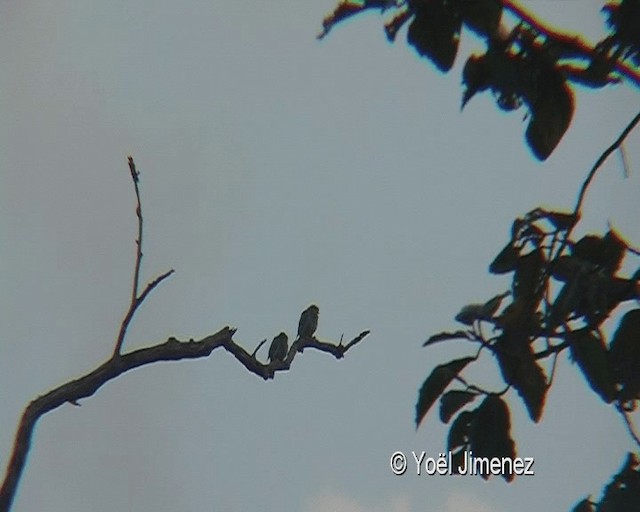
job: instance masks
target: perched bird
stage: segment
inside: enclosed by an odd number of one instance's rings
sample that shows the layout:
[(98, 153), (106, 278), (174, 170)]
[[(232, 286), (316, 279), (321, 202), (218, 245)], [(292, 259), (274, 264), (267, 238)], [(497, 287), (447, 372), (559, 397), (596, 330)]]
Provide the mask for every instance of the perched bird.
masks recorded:
[(319, 309), (316, 305), (310, 305), (306, 310), (302, 312), (299, 322), (298, 331), (298, 338), (312, 337), (316, 330), (318, 325)]
[(281, 332), (274, 338), (270, 346), (268, 356), (270, 362), (275, 361), (283, 361), (288, 353), (288, 338), (285, 332)]

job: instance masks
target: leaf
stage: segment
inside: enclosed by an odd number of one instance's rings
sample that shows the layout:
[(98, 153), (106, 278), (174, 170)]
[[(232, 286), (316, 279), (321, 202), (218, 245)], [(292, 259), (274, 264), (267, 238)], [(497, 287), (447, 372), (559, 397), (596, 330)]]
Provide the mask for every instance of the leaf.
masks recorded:
[(476, 93), (487, 89), (490, 85), (490, 79), (489, 70), (487, 63), (486, 56), (475, 56), (473, 55), (468, 58), (463, 70), (463, 83), (466, 87), (463, 95), (461, 111), (467, 103)]
[(640, 309), (635, 309), (626, 313), (621, 320), (610, 344), (610, 360), (615, 380), (620, 384), (619, 399), (625, 401), (640, 398)]
[(520, 257), (517, 262), (516, 271), (514, 277), (513, 294), (515, 299), (522, 297), (529, 300), (534, 299), (541, 279), (543, 268), (544, 257), (541, 250), (537, 249), (525, 255)]
[(458, 474), (460, 473), (458, 469), (459, 467), (463, 467), (465, 462), (466, 452), (465, 448), (462, 448), (453, 452), (451, 460), (452, 466), (452, 474)]
[(595, 235), (586, 235), (577, 242), (573, 248), (572, 254), (578, 258), (594, 265), (599, 265), (601, 262), (601, 257), (603, 250), (602, 237)]
[(502, 12), (502, 3), (498, 0), (462, 0), (459, 4), (460, 11), (464, 22), (466, 26), (481, 36), (487, 36), (495, 33), (498, 28)]
[(440, 418), (443, 423), (448, 423), (452, 416), (454, 415), (463, 407), (468, 403), (472, 401), (476, 398), (477, 394), (465, 391), (455, 390), (447, 392), (441, 396), (440, 407)]
[(401, 11), (394, 16), (391, 20), (385, 23), (384, 27), (387, 38), (390, 42), (396, 41), (395, 40), (397, 33), (413, 14), (411, 10), (406, 9)]
[(581, 329), (572, 333), (568, 338), (570, 345), (571, 355), (574, 361), (578, 364), (590, 386), (606, 403), (612, 403), (615, 393), (614, 384), (610, 368), (609, 355), (603, 339), (598, 336), (592, 331)]
[(542, 328), (541, 324), (542, 316), (540, 312), (535, 311), (530, 300), (525, 297), (521, 297), (512, 301), (502, 312), (500, 316), (495, 319), (496, 326), (500, 327), (504, 330), (510, 332), (519, 332), (525, 341), (528, 337), (535, 338), (539, 336)]
[(435, 367), (420, 389), (418, 401), (416, 405), (416, 427), (418, 427), (426, 414), (435, 401), (442, 393), (450, 383), (467, 364), (475, 359), (471, 357), (461, 358), (462, 359), (453, 360), (445, 364)]
[(552, 329), (566, 322), (570, 314), (577, 309), (580, 302), (583, 297), (584, 286), (582, 284), (582, 274), (578, 274), (566, 283), (560, 291), (553, 302), (548, 316), (547, 327)]
[(569, 229), (577, 222), (578, 218), (573, 212), (569, 213), (565, 212), (551, 211), (546, 213), (546, 217), (558, 230), (565, 231)]
[(443, 332), (435, 334), (431, 336), (424, 342), (422, 346), (425, 347), (436, 343), (442, 341), (457, 339), (469, 339), (468, 335), (466, 331), (459, 330), (454, 332)]
[(455, 320), (465, 325), (471, 326), (475, 321), (481, 319), (483, 312), (484, 308), (484, 304), (468, 304), (463, 307), (459, 313), (455, 316)]
[(536, 423), (540, 420), (544, 405), (547, 387), (545, 374), (536, 362), (532, 348), (528, 341), (527, 333), (516, 328), (506, 329), (496, 342), (495, 351), (503, 377), (506, 383), (513, 385), (524, 402), (530, 417)]
[(598, 505), (597, 512), (626, 512), (636, 510), (640, 510), (640, 462), (635, 454), (629, 453), (622, 469), (605, 488), (602, 499)]
[(534, 98), (528, 94), (528, 102), (531, 114), (531, 119), (525, 134), (526, 140), (534, 155), (540, 160), (544, 161), (550, 156), (569, 126), (572, 119), (574, 108), (573, 94), (560, 73), (554, 68), (544, 67), (537, 70), (544, 79), (536, 81), (537, 86)]
[(609, 230), (601, 241), (603, 246), (600, 266), (602, 267), (603, 271), (609, 275), (615, 274), (619, 269), (625, 254), (628, 245), (621, 239), (615, 231)]
[(481, 319), (488, 320), (493, 319), (500, 306), (502, 303), (503, 299), (510, 295), (510, 292), (506, 292), (495, 296), (484, 304), (482, 307), (481, 315)]
[(583, 278), (584, 283), (580, 292), (581, 298), (577, 312), (586, 317), (588, 325), (593, 326), (599, 325), (608, 317), (612, 310), (616, 308), (620, 302), (637, 298), (636, 282), (630, 280), (611, 276), (606, 270), (602, 269), (599, 271), (590, 273)]
[(419, 55), (428, 57), (440, 71), (445, 72), (449, 71), (453, 65), (458, 47), (461, 25), (461, 21), (457, 12), (447, 0), (426, 0), (416, 5), (416, 14), (409, 27), (407, 36), (409, 44), (415, 48)]
[(514, 247), (513, 242), (510, 241), (495, 258), (489, 266), (489, 272), (496, 274), (502, 274), (510, 272), (516, 269), (517, 263), (518, 263), (519, 251)]
[(572, 512), (593, 512), (593, 507), (589, 499), (589, 497), (587, 497), (576, 505), (573, 509)]
[(566, 282), (576, 277), (578, 273), (588, 271), (588, 268), (583, 261), (574, 256), (563, 255), (552, 262), (552, 275), (556, 280)]
[(510, 293), (508, 292), (498, 295), (483, 304), (470, 304), (463, 307), (459, 313), (455, 316), (455, 320), (466, 325), (471, 325), (476, 321), (481, 320), (492, 321), (503, 300)]
[(573, 254), (578, 258), (595, 266), (606, 274), (612, 276), (618, 271), (624, 257), (627, 245), (614, 230), (609, 230), (604, 237), (593, 235), (587, 235), (580, 239), (575, 245), (573, 249)]
[(344, 20), (362, 12), (368, 9), (374, 8), (384, 10), (388, 5), (388, 0), (341, 0), (332, 13), (326, 16), (323, 21), (323, 31), (316, 37), (320, 39), (324, 38), (334, 26)]
[[(478, 408), (470, 429), (470, 447), (476, 457), (486, 457), (490, 459), (494, 457), (500, 458), (504, 457), (515, 458), (515, 445), (510, 435), (510, 421), (509, 410), (505, 402), (499, 396), (489, 394)], [(514, 473), (504, 473), (503, 477), (507, 481), (512, 481)], [(487, 479), (489, 475), (480, 473), (483, 478)]]
[(472, 421), (476, 414), (476, 411), (463, 411), (456, 419), (450, 428), (447, 441), (447, 450), (453, 450), (461, 446), (465, 446), (469, 441), (469, 431)]

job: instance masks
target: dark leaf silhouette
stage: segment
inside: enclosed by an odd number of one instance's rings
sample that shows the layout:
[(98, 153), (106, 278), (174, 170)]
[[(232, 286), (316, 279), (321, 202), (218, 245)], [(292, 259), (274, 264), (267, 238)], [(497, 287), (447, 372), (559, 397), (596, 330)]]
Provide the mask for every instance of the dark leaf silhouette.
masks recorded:
[(344, 20), (369, 9), (377, 9), (384, 10), (388, 5), (388, 0), (342, 0), (336, 7), (333, 12), (326, 16), (323, 21), (323, 30), (318, 36), (319, 40), (326, 36), (333, 27)]
[(583, 329), (572, 332), (569, 337), (570, 347), (572, 358), (578, 364), (590, 386), (605, 402), (610, 403), (614, 398), (615, 392), (613, 380), (610, 369), (609, 359), (609, 355), (603, 339), (593, 332)]
[(581, 501), (573, 508), (572, 512), (593, 512), (594, 510), (592, 505), (588, 498), (585, 498), (585, 499)]
[(456, 339), (469, 339), (469, 334), (465, 331), (459, 330), (454, 332), (442, 332), (431, 336), (424, 342), (422, 346), (425, 347), (442, 341)]
[(620, 471), (605, 488), (602, 499), (596, 508), (597, 512), (628, 512), (636, 510), (640, 510), (640, 462), (635, 454), (629, 453), (623, 467)]
[(589, 271), (589, 267), (585, 263), (574, 256), (563, 255), (555, 260), (552, 269), (552, 276), (559, 281), (566, 282), (575, 278), (580, 273), (585, 273)]
[(577, 216), (573, 213), (555, 211), (546, 212), (546, 217), (556, 228), (560, 230), (565, 231), (572, 227), (578, 220)]
[(544, 257), (541, 250), (537, 249), (518, 259), (514, 280), (513, 293), (515, 300), (521, 297), (526, 298), (532, 298), (536, 296), (544, 268)]
[(527, 142), (536, 157), (541, 160), (546, 160), (553, 151), (568, 128), (573, 115), (574, 107), (573, 94), (558, 71), (543, 67), (540, 71), (540, 79), (536, 81), (537, 87), (534, 94), (529, 96), (528, 101), (531, 113), (531, 119), (525, 134)]
[(464, 448), (462, 448), (452, 452), (452, 467), (453, 465), (452, 472), (454, 474), (459, 474), (460, 472), (458, 468), (462, 468), (464, 466), (464, 462), (466, 451)]
[(504, 274), (515, 270), (518, 262), (519, 252), (514, 246), (512, 242), (509, 242), (496, 257), (489, 266), (489, 271), (494, 274)]
[(450, 362), (436, 367), (425, 381), (420, 389), (418, 401), (416, 405), (416, 426), (418, 426), (430, 408), (450, 383), (468, 363), (475, 359), (471, 357), (468, 357), (450, 361)]
[(573, 255), (582, 260), (591, 264), (608, 275), (614, 275), (618, 270), (624, 257), (627, 246), (624, 242), (614, 231), (610, 230), (602, 237), (595, 235), (587, 235), (581, 238), (576, 244), (573, 251)]
[(620, 385), (619, 400), (626, 401), (640, 398), (640, 309), (635, 309), (626, 313), (620, 322), (610, 346), (611, 364), (616, 382)]
[(469, 433), (472, 422), (478, 411), (474, 410), (475, 411), (464, 411), (460, 413), (454, 421), (449, 431), (447, 442), (447, 446), (448, 450), (454, 450), (457, 448), (466, 446), (470, 442)]
[(536, 362), (533, 351), (527, 337), (526, 333), (516, 329), (508, 329), (502, 334), (497, 341), (495, 346), (498, 362), (505, 382), (514, 386), (525, 403), (529, 415), (533, 421), (538, 422), (541, 417), (547, 389), (544, 372)]
[(440, 405), (440, 418), (443, 423), (448, 423), (453, 416), (464, 406), (476, 398), (477, 394), (465, 391), (455, 390), (446, 392), (442, 395)]
[(604, 272), (609, 275), (613, 275), (619, 270), (627, 248), (627, 244), (623, 241), (615, 231), (609, 230), (605, 235), (602, 241), (603, 248), (602, 251), (601, 267)]
[(415, 2), (415, 16), (410, 25), (407, 36), (409, 44), (414, 47), (421, 56), (426, 56), (435, 64), (440, 71), (445, 72), (450, 70), (454, 62), (458, 47), (461, 27), (461, 18), (451, 3), (444, 0), (426, 0), (422, 3)]
[(502, 3), (498, 0), (474, 0), (472, 1), (464, 0), (457, 2), (465, 25), (480, 35), (485, 36), (492, 34), (497, 30), (502, 12)]
[(468, 101), (477, 93), (487, 89), (491, 86), (490, 71), (485, 55), (479, 56), (472, 55), (468, 58), (463, 70), (463, 83), (466, 87), (463, 93), (462, 103), (461, 108), (464, 108)]
[[(477, 409), (471, 426), (470, 447), (476, 457), (486, 457), (490, 459), (494, 457), (500, 458), (504, 457), (515, 458), (515, 445), (510, 436), (510, 420), (508, 407), (500, 397), (493, 395), (488, 395)], [(513, 474), (508, 472), (502, 475), (508, 482), (513, 479)], [(487, 479), (489, 475), (481, 472), (482, 477)]]
[(455, 320), (466, 325), (472, 325), (475, 321), (484, 320), (489, 321), (493, 319), (503, 300), (509, 293), (507, 292), (494, 297), (485, 303), (481, 304), (470, 304), (463, 307), (460, 312), (456, 315)]

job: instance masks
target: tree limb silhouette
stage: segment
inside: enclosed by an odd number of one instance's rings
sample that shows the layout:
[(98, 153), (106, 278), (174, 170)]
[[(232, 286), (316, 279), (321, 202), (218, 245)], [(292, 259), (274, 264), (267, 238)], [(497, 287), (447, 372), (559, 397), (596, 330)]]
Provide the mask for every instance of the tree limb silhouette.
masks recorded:
[(221, 348), (227, 351), (250, 372), (266, 380), (273, 379), (276, 373), (289, 370), (299, 349), (309, 348), (328, 353), (340, 360), (347, 351), (361, 341), (369, 334), (368, 330), (361, 333), (345, 345), (318, 340), (315, 336), (298, 339), (292, 345), (284, 361), (277, 361), (267, 364), (258, 360), (256, 354), (263, 342), (250, 354), (232, 338), (237, 330), (228, 326), (199, 340), (181, 341), (172, 336), (163, 343), (121, 354), (121, 348), (125, 338), (127, 329), (136, 311), (150, 293), (164, 280), (172, 274), (173, 270), (165, 272), (146, 285), (142, 293), (138, 294), (140, 269), (142, 256), (142, 216), (139, 186), (139, 176), (132, 158), (128, 157), (129, 165), (137, 199), (136, 215), (138, 220), (138, 234), (131, 302), (120, 327), (114, 352), (108, 360), (87, 374), (63, 384), (31, 401), (24, 410), (17, 429), (10, 458), (0, 490), (0, 512), (7, 512), (13, 503), (21, 476), (24, 470), (31, 445), (34, 429), (39, 419), (45, 414), (67, 403), (79, 405), (78, 401), (90, 397), (108, 382), (134, 369), (160, 362), (206, 358), (216, 349)]

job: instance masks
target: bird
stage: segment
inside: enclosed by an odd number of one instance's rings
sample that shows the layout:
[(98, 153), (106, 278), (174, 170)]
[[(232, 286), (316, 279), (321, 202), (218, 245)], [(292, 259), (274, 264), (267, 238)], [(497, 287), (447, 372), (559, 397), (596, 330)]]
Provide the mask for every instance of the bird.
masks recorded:
[(312, 304), (301, 314), (298, 327), (298, 337), (299, 339), (312, 337), (316, 330), (318, 325), (319, 309), (315, 304)]
[(283, 361), (287, 355), (288, 349), (288, 337), (285, 332), (280, 332), (273, 340), (270, 346), (268, 356), (270, 362), (277, 361)]

